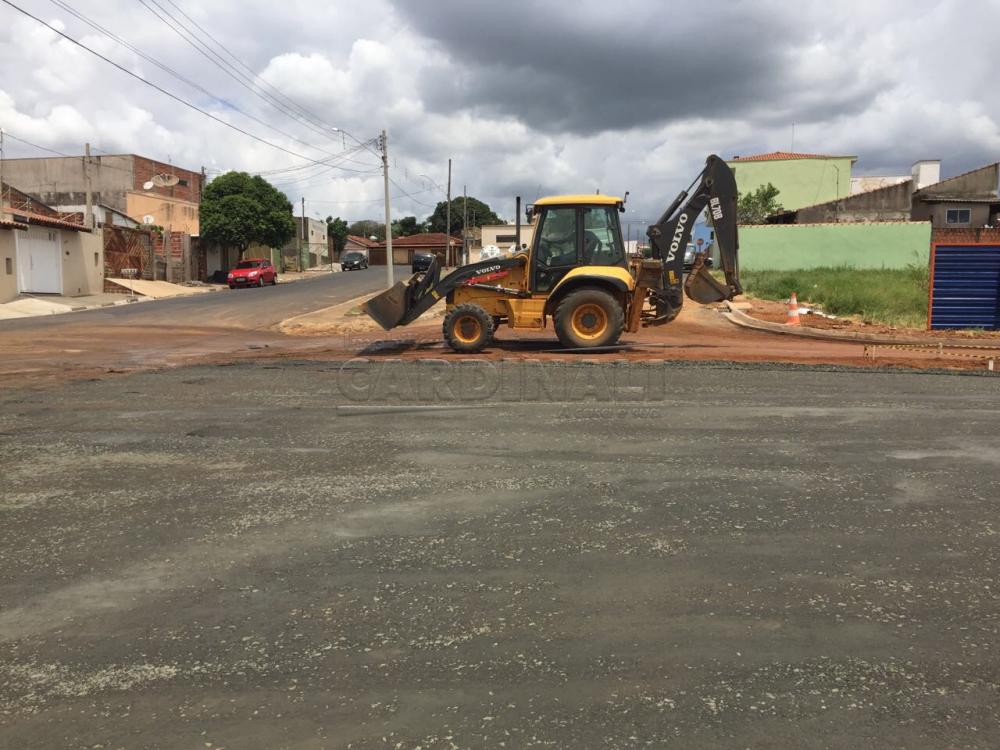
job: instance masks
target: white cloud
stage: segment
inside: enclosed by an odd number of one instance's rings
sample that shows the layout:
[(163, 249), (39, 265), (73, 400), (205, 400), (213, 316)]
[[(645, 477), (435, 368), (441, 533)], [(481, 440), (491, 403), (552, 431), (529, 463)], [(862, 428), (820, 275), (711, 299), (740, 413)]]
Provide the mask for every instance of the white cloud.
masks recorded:
[[(444, 184), (447, 158), (454, 158), (453, 194), (462, 187), (511, 217), (515, 192), (530, 200), (540, 191), (631, 190), (635, 215), (651, 219), (692, 178), (709, 152), (725, 155), (789, 148), (794, 121), (796, 150), (857, 153), (859, 172), (905, 172), (916, 158), (943, 158), (944, 173), (955, 173), (1000, 157), (1000, 105), (992, 94), (999, 55), (993, 41), (1000, 0), (985, 0), (974, 7), (954, 2), (799, 2), (793, 15), (777, 0), (730, 4), (724, 15), (698, 7), (664, 16), (661, 2), (629, 0), (613, 8), (602, 2), (547, 6), (515, 0), (487, 6), (449, 0), (415, 3), (290, 0), (280, 5), (222, 0), (208, 4), (176, 3), (215, 38), (208, 46), (225, 59), (227, 47), (275, 88), (323, 122), (368, 139), (389, 128), (394, 180), (413, 196), (396, 200), (396, 213), (425, 216), (441, 196), (422, 175)], [(235, 133), (117, 71), (6, 6), (0, 9), (0, 127), (38, 144), (77, 154), (86, 140), (105, 151), (133, 151), (193, 168), (271, 170), (303, 164), (302, 160)], [(145, 52), (247, 112), (318, 149), (268, 129), (182, 83), (43, 0), (22, 0), (26, 8), (118, 62), (227, 121), (293, 151), (323, 159), (353, 145), (348, 137), (309, 129), (284, 103), (276, 108), (251, 93), (139, 5), (121, 0), (78, 0), (72, 6)], [(342, 164), (354, 173), (313, 167), (272, 176), (294, 202), (305, 194), (310, 212), (357, 218), (380, 215), (382, 186), (376, 155), (364, 150)], [(8, 157), (38, 153), (8, 140)]]

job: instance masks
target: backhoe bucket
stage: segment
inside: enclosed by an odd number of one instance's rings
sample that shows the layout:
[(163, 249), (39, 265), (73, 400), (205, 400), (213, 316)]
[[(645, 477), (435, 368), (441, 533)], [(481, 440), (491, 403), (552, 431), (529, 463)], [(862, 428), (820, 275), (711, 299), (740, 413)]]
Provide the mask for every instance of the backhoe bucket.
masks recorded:
[(708, 304), (718, 302), (732, 298), (732, 293), (729, 287), (721, 283), (712, 276), (702, 262), (698, 262), (686, 276), (684, 284), (686, 294), (692, 300), (701, 304)]
[(390, 288), (362, 304), (361, 309), (373, 319), (385, 330), (391, 330), (400, 324), (408, 312), (409, 288), (412, 277), (411, 278), (397, 283)]

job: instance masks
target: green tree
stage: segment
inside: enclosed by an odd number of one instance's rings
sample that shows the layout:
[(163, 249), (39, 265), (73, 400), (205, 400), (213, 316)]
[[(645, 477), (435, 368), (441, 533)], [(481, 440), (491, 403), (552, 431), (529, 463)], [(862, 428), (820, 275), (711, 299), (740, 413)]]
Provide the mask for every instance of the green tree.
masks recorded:
[(374, 235), (380, 241), (385, 239), (385, 233), (384, 224), (371, 219), (355, 221), (348, 226), (348, 233), (354, 235), (369, 238)]
[[(468, 197), (467, 202), (467, 227), (480, 227), (484, 225), (503, 223), (502, 219), (490, 209), (487, 204), (473, 197)], [(446, 200), (438, 203), (433, 213), (427, 220), (428, 232), (445, 232), (447, 220), (446, 216), (448, 204)], [(453, 234), (462, 227), (463, 203), (466, 199), (462, 197), (456, 197), (451, 200), (451, 230)]]
[(737, 213), (739, 225), (765, 224), (768, 216), (782, 212), (784, 207), (777, 199), (780, 190), (770, 183), (758, 187), (754, 192), (740, 193), (738, 198)]
[(393, 222), (393, 237), (409, 236), (426, 232), (426, 224), (418, 221), (415, 216), (406, 216)]
[(338, 217), (327, 216), (326, 219), (328, 230), (328, 237), (333, 238), (334, 250), (337, 254), (343, 252), (349, 232), (348, 225), (346, 221)]
[(285, 195), (259, 176), (252, 176), (244, 172), (231, 171), (216, 178), (207, 185), (203, 193), (200, 209), (200, 231), (201, 237), (224, 246), (237, 248), (241, 259), (251, 243), (256, 242), (269, 247), (282, 247), (297, 233), (291, 204)]

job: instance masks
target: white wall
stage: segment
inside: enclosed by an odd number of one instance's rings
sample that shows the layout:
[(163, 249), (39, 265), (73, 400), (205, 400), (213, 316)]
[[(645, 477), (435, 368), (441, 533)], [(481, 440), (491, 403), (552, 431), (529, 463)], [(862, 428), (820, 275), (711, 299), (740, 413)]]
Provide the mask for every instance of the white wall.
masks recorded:
[(62, 243), (63, 294), (67, 296), (78, 296), (103, 293), (103, 273), (104, 269), (103, 230), (95, 230), (89, 233), (72, 230), (60, 230)]
[(17, 295), (17, 280), (15, 234), (14, 230), (0, 227), (0, 303), (14, 299)]

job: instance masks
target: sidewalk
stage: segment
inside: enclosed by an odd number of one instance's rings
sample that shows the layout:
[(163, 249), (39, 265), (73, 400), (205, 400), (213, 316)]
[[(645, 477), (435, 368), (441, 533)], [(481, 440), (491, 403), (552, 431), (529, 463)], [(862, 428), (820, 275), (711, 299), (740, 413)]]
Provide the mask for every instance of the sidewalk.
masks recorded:
[[(125, 304), (221, 291), (229, 291), (226, 285), (191, 282), (176, 284), (171, 282), (107, 277), (107, 281), (122, 287), (124, 293), (105, 293), (75, 297), (68, 297), (60, 295), (36, 295), (22, 294), (19, 298), (0, 305), (0, 320), (66, 313)], [(321, 273), (331, 274), (328, 263), (325, 269), (311, 269), (305, 272), (289, 272), (278, 275), (278, 283), (289, 283), (315, 277)], [(335, 264), (335, 274), (340, 272), (340, 264)], [(134, 291), (134, 297), (129, 291)]]
[(60, 314), (90, 309), (135, 303), (146, 299), (139, 296), (133, 297), (121, 294), (104, 293), (77, 297), (64, 297), (59, 295), (43, 296), (30, 296), (24, 295), (20, 298), (4, 304), (0, 304), (0, 320), (56, 314)]
[(107, 277), (106, 281), (116, 284), (126, 290), (134, 290), (134, 294), (153, 299), (158, 299), (205, 293), (226, 288), (220, 285), (196, 284), (177, 284), (165, 281), (155, 281), (139, 279), (127, 279)]

